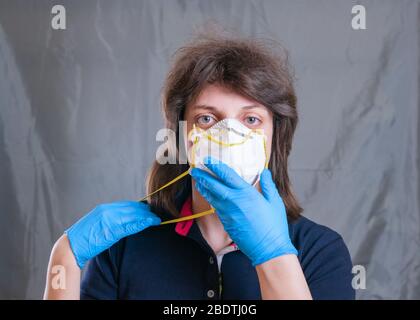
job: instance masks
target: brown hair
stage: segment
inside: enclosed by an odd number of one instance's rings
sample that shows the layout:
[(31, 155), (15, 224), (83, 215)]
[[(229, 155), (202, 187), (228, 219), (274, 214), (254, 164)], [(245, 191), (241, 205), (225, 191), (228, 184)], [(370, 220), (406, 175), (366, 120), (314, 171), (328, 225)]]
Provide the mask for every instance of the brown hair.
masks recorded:
[[(297, 101), (293, 85), (293, 80), (289, 69), (287, 52), (273, 40), (268, 40), (204, 34), (197, 37), (175, 52), (173, 64), (166, 78), (162, 92), (162, 105), (167, 127), (179, 134), (179, 121), (183, 120), (184, 110), (189, 103), (193, 103), (204, 87), (208, 84), (220, 84), (239, 94), (255, 100), (273, 112), (273, 136), (269, 167), (272, 173), (273, 179), (284, 202), (289, 219), (293, 220), (299, 217), (303, 210), (300, 206), (293, 192), (289, 181), (287, 160), (292, 146), (292, 139), (298, 120), (296, 105)], [(168, 212), (177, 218), (179, 214), (179, 197), (184, 198), (191, 193), (191, 177), (187, 176), (180, 181), (150, 197), (149, 204), (156, 213)], [(150, 170), (146, 184), (148, 194), (188, 169), (188, 164), (160, 164), (155, 160)], [(182, 141), (176, 141), (177, 160), (179, 156), (179, 145)]]

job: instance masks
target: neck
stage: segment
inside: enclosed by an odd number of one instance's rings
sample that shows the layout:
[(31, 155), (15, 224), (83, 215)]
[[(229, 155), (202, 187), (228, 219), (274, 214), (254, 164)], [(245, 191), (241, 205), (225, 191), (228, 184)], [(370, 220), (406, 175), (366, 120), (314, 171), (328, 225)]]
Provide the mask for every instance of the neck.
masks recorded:
[[(225, 247), (230, 244), (231, 240), (229, 236), (225, 230), (219, 218), (216, 213), (213, 213), (200, 217), (196, 219), (198, 225), (203, 236), (209, 245), (213, 250), (216, 253)], [(197, 213), (202, 212), (211, 208), (210, 204), (198, 193), (193, 184), (192, 193), (192, 210), (194, 214)]]

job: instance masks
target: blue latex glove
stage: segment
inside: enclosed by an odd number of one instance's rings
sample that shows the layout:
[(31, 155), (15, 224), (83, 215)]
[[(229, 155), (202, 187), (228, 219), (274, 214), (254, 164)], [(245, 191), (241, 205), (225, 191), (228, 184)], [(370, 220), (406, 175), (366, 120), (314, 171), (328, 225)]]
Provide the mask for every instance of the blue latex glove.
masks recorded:
[(88, 260), (92, 258), (108, 248), (121, 239), (125, 237), (143, 230), (150, 226), (160, 224), (161, 219), (151, 212), (148, 204), (135, 201), (123, 201), (106, 204), (101, 204), (96, 207), (72, 226), (65, 231), (69, 240), (71, 248), (76, 259), (78, 265), (81, 269)]
[(260, 183), (262, 194), (255, 188), (242, 179), (234, 170), (222, 162), (208, 158), (206, 165), (217, 177), (212, 175), (205, 171), (197, 168), (191, 169), (191, 175), (195, 181), (196, 188), (199, 192), (215, 209), (226, 231), (242, 252), (248, 256), (254, 266), (258, 265), (276, 257), (288, 254), (293, 254), (297, 255), (297, 251), (291, 242), (289, 235), (286, 211), (284, 204), (272, 179), (271, 172), (265, 168), (260, 177)]

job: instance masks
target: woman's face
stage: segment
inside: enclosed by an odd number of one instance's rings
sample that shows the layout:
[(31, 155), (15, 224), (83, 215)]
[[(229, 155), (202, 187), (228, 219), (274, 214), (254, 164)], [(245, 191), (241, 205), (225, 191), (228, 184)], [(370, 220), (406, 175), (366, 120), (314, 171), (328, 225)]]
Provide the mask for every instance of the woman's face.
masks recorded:
[(194, 124), (203, 129), (208, 129), (216, 123), (226, 118), (232, 118), (238, 120), (244, 125), (251, 129), (263, 129), (267, 139), (267, 154), (271, 154), (271, 146), (273, 127), (273, 116), (271, 111), (264, 106), (254, 101), (229, 90), (219, 85), (212, 84), (205, 87), (200, 94), (194, 103), (187, 106), (184, 115), (184, 120), (187, 121), (187, 131), (190, 132)]

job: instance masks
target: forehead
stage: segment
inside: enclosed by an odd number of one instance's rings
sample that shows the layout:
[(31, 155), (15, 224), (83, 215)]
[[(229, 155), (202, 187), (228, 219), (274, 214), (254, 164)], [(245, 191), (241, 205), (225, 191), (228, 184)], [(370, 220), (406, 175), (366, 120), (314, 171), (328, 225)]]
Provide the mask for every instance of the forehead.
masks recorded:
[(227, 88), (220, 85), (214, 84), (209, 84), (202, 90), (197, 98), (193, 104), (196, 107), (205, 105), (223, 109), (230, 108), (234, 108), (248, 106), (255, 106), (264, 107), (256, 101), (241, 95)]

